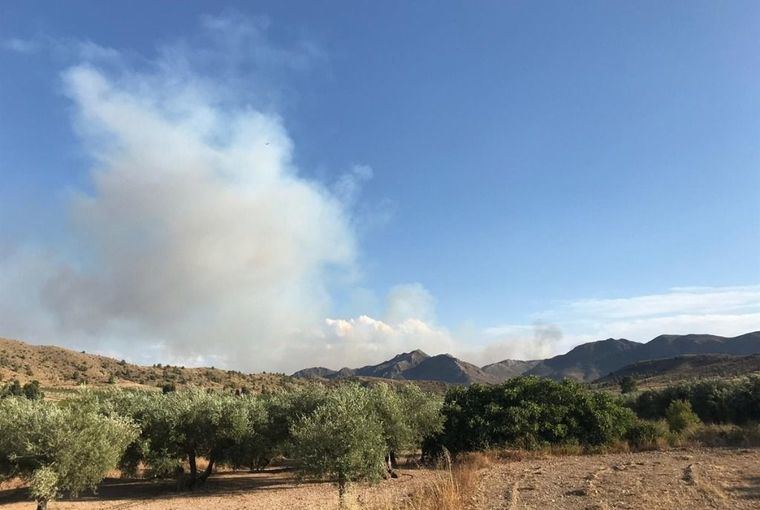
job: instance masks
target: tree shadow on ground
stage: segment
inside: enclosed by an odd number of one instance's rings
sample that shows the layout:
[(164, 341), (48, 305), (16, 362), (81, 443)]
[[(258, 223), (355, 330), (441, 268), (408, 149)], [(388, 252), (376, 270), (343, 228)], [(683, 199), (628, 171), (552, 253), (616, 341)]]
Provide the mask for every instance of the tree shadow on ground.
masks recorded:
[(732, 488), (731, 492), (733, 492), (738, 498), (745, 499), (760, 500), (760, 476), (751, 476), (744, 478), (746, 485)]
[[(287, 489), (305, 485), (326, 483), (330, 482), (300, 480), (292, 469), (284, 468), (272, 468), (260, 472), (238, 471), (226, 471), (214, 474), (203, 484), (192, 491), (177, 491), (175, 479), (105, 478), (99, 486), (96, 494), (86, 494), (76, 498), (61, 498), (67, 501), (105, 501), (182, 498), (215, 495), (225, 495)], [(0, 505), (31, 500), (27, 488), (16, 488), (0, 491)]]

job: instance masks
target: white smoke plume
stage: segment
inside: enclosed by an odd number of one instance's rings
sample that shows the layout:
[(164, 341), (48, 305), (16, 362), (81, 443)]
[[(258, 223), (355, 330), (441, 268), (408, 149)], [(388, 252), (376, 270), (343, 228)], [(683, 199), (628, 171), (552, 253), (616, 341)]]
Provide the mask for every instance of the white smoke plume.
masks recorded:
[[(347, 206), (324, 186), (303, 177), (293, 163), (293, 144), (278, 114), (231, 100), (230, 87), (194, 73), (196, 53), (179, 44), (161, 49), (159, 59), (135, 71), (124, 58), (117, 66), (83, 61), (62, 73), (65, 89), (74, 106), (75, 124), (93, 164), (90, 188), (75, 192), (69, 206), (71, 255), (55, 261), (36, 291), (46, 324), (47, 342), (85, 344), (99, 351), (110, 350), (115, 342), (128, 347), (133, 359), (148, 351), (171, 359), (214, 361), (236, 368), (271, 369), (294, 334), (308, 330), (329, 314), (332, 275), (354, 270), (356, 247)], [(267, 47), (258, 24), (233, 23), (229, 18), (208, 19), (206, 37), (219, 37), (222, 29), (233, 28), (223, 37), (214, 56), (232, 61), (251, 49), (255, 62), (293, 59), (296, 54)], [(207, 47), (200, 55), (205, 65), (212, 55)], [(294, 64), (300, 68), (308, 54)], [(370, 177), (365, 170), (360, 175), (366, 181)], [(27, 332), (29, 327), (8, 329)], [(358, 182), (350, 192), (358, 194)]]

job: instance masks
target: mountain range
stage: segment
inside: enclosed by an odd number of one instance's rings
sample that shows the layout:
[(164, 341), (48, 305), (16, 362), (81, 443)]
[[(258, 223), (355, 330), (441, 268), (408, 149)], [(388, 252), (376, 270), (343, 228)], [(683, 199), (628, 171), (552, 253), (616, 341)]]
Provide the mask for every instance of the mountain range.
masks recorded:
[(334, 370), (323, 367), (308, 368), (294, 373), (293, 377), (335, 379), (350, 377), (367, 377), (393, 379), (442, 381), (450, 384), (497, 383), (518, 375), (534, 375), (557, 379), (570, 378), (588, 382), (599, 379), (625, 367), (639, 362), (691, 355), (732, 355), (736, 356), (760, 354), (760, 330), (735, 337), (726, 337), (704, 334), (672, 335), (661, 335), (644, 344), (624, 339), (609, 339), (586, 343), (577, 346), (565, 354), (542, 360), (506, 360), (480, 367), (458, 359), (448, 354), (430, 356), (419, 350), (400, 354), (391, 359), (376, 365), (368, 365), (357, 369), (345, 368)]

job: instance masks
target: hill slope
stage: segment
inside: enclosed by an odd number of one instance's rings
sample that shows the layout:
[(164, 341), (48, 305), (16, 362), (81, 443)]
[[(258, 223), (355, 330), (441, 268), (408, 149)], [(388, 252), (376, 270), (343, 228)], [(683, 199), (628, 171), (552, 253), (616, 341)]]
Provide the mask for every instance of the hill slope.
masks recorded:
[(465, 362), (447, 354), (443, 354), (428, 358), (414, 367), (403, 372), (404, 378), (411, 380), (437, 380), (453, 384), (490, 383), (494, 384), (500, 382), (498, 378), (485, 372), (480, 368), (472, 364)]
[(499, 362), (486, 365), (482, 367), (483, 372), (495, 377), (501, 381), (524, 374), (533, 368), (543, 360), (535, 360), (527, 361), (507, 359)]
[(661, 335), (646, 343), (640, 343), (622, 339), (611, 339), (579, 345), (566, 354), (557, 356), (539, 363), (526, 373), (558, 379), (568, 377), (586, 381), (592, 381), (628, 365), (641, 361), (697, 354), (724, 354), (743, 355), (760, 353), (760, 331), (729, 338), (713, 335), (696, 334), (682, 335)]
[(499, 378), (472, 364), (460, 360), (447, 354), (437, 355), (432, 357), (419, 350), (406, 353), (402, 353), (391, 359), (375, 365), (368, 365), (357, 369), (345, 368), (338, 371), (317, 367), (301, 370), (293, 374), (294, 377), (322, 377), (327, 379), (362, 378), (377, 378), (399, 380), (424, 381), (438, 381), (451, 384), (468, 384), (476, 382), (487, 383), (494, 383), (499, 382)]
[(692, 379), (717, 378), (726, 378), (760, 372), (760, 354), (752, 354), (744, 356), (739, 356), (727, 354), (695, 354), (662, 359), (642, 361), (623, 367), (593, 382), (598, 386), (616, 386), (623, 377), (630, 376), (637, 380), (639, 386), (649, 386), (672, 383)]
[(37, 379), (43, 387), (74, 387), (84, 383), (99, 385), (137, 386), (154, 388), (165, 383), (172, 383), (179, 387), (191, 385), (220, 388), (245, 388), (254, 392), (283, 387), (304, 386), (305, 381), (279, 374), (249, 374), (212, 368), (190, 368), (160, 365), (150, 367), (135, 365), (104, 356), (84, 353), (58, 347), (33, 345), (15, 340), (0, 338), (0, 382), (17, 379), (22, 383)]

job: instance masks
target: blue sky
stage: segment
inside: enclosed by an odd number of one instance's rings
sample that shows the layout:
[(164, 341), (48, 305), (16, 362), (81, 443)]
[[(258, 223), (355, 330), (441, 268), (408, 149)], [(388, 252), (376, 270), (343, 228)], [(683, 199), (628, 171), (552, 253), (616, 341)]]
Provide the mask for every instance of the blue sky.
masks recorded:
[[(658, 333), (707, 332), (734, 334), (760, 324), (760, 42), (757, 38), (760, 9), (756, 2), (583, 2), (227, 2), (129, 2), (4, 2), (0, 7), (0, 254), (0, 282), (25, 305), (0, 303), (0, 315), (10, 327), (2, 335), (90, 348), (143, 360), (192, 354), (189, 360), (260, 369), (292, 367), (315, 358), (335, 365), (377, 361), (395, 349), (438, 348), (484, 362), (501, 355), (527, 357), (553, 354), (581, 341), (616, 335), (643, 341)], [(102, 139), (134, 136), (88, 112), (109, 107), (86, 88), (101, 79), (114, 91), (129, 97), (122, 120), (138, 122), (127, 106), (136, 102), (168, 122), (213, 110), (221, 127), (247, 111), (273, 119), (284, 142), (261, 147), (282, 149), (285, 163), (274, 172), (286, 187), (294, 177), (316, 202), (297, 216), (302, 200), (271, 205), (266, 214), (289, 221), (239, 226), (223, 236), (237, 215), (262, 210), (258, 197), (208, 226), (222, 251), (249, 261), (220, 268), (205, 258), (177, 280), (113, 291), (131, 284), (135, 266), (123, 261), (125, 235), (139, 245), (147, 225), (167, 222), (167, 212), (148, 207), (137, 192), (126, 197), (99, 185), (93, 171), (132, 180), (126, 163), (169, 168), (196, 164), (188, 159), (144, 161), (103, 145)], [(187, 310), (231, 326), (221, 347), (181, 339), (192, 329)], [(248, 274), (250, 260), (260, 261), (250, 278), (231, 281), (214, 305), (196, 297), (222, 291), (203, 286), (233, 273)], [(260, 258), (268, 243), (307, 254), (279, 276), (281, 256)], [(144, 266), (166, 254), (168, 244), (147, 244), (131, 253)], [(186, 296), (186, 309), (141, 305), (149, 297)], [(207, 217), (218, 197), (199, 210), (169, 193), (161, 202)], [(271, 317), (289, 319), (292, 306), (311, 311), (292, 324), (273, 327)], [(228, 130), (216, 126), (202, 135), (224, 140)], [(237, 133), (242, 137), (270, 136), (265, 128)], [(271, 311), (260, 303), (273, 298), (288, 304)], [(261, 358), (272, 341), (290, 346)], [(249, 308), (260, 310), (267, 324), (249, 317)], [(253, 158), (245, 175), (268, 163)], [(261, 287), (262, 273), (277, 283)], [(150, 349), (130, 350), (136, 339)], [(264, 359), (261, 364), (238, 361), (252, 357)], [(78, 311), (60, 305), (74, 299)], [(313, 352), (333, 352), (323, 360)]]

